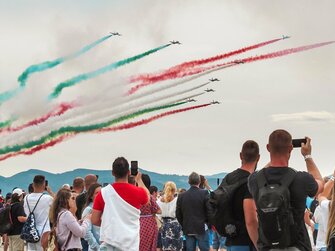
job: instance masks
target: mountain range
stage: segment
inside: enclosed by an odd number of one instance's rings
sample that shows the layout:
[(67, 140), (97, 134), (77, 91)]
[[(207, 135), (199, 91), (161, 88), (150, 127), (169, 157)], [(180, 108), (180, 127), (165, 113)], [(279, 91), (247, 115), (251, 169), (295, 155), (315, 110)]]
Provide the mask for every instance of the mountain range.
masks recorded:
[[(11, 192), (15, 187), (19, 187), (27, 191), (29, 185), (32, 181), (35, 175), (44, 175), (48, 181), (48, 184), (55, 193), (63, 184), (68, 184), (72, 185), (73, 179), (76, 177), (84, 177), (88, 174), (95, 174), (99, 176), (98, 182), (102, 184), (112, 183), (115, 180), (112, 176), (111, 170), (103, 170), (81, 169), (77, 169), (70, 171), (56, 174), (40, 170), (35, 169), (31, 169), (26, 171), (16, 174), (10, 177), (6, 177), (0, 176), (0, 189), (2, 189), (2, 195), (4, 195), (8, 192)], [(157, 186), (159, 190), (162, 189), (164, 183), (168, 181), (174, 181), (178, 188), (183, 188), (187, 189), (189, 187), (188, 182), (188, 176), (183, 175), (169, 174), (162, 174), (148, 171), (140, 169), (141, 172), (150, 176), (151, 180), (151, 185)], [(226, 173), (213, 174), (215, 175), (206, 176), (210, 186), (215, 189), (218, 185), (218, 178), (220, 182)]]

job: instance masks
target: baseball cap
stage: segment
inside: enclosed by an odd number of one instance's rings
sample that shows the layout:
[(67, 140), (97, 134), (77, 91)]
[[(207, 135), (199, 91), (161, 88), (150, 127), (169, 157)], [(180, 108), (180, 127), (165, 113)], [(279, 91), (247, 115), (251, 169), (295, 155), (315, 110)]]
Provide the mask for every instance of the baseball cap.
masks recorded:
[(12, 193), (13, 194), (18, 194), (18, 196), (21, 196), (23, 193), (22, 189), (18, 188), (17, 188), (13, 190)]

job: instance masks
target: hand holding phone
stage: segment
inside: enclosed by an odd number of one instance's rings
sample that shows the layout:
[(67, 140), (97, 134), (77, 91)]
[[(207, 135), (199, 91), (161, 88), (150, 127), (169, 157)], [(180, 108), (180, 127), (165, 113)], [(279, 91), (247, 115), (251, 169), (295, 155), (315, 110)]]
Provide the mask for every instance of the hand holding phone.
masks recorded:
[(136, 176), (138, 172), (138, 161), (131, 161), (131, 175)]
[(302, 143), (306, 144), (307, 140), (306, 138), (302, 138), (300, 139), (292, 139), (292, 144), (294, 148), (302, 147), (301, 146)]

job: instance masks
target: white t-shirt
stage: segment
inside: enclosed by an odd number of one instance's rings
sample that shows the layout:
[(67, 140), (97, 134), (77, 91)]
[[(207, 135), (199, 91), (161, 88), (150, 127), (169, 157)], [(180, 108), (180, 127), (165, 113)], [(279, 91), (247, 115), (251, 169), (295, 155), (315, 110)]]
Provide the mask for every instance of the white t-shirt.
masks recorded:
[(161, 217), (168, 217), (175, 218), (176, 216), (176, 209), (177, 197), (171, 201), (167, 203), (165, 202), (160, 201), (162, 200), (157, 200), (157, 204), (158, 204), (161, 210)]
[[(50, 195), (46, 194), (43, 194), (34, 211), (34, 215), (36, 220), (36, 227), (41, 237), (44, 232), (49, 231), (50, 231), (49, 214), (50, 207), (53, 201), (53, 199)], [(43, 193), (32, 193), (27, 195), (24, 199), (24, 210), (27, 216), (29, 215), (29, 211), (27, 203), (28, 200), (29, 207), (32, 212), (38, 200), (42, 194)]]
[(330, 201), (328, 200), (322, 200), (320, 204), (315, 210), (314, 215), (315, 222), (318, 223), (318, 232), (316, 242), (316, 249), (319, 250), (323, 247), (327, 247), (326, 242), (326, 237), (328, 221), (329, 209), (329, 205)]

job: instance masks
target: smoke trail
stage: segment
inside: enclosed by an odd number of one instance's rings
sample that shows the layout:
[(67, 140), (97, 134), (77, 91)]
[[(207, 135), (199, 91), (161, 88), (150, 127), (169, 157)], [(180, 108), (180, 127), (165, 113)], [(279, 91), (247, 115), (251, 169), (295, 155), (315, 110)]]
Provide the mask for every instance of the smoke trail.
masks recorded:
[(213, 62), (233, 56), (255, 49), (274, 43), (283, 39), (281, 38), (277, 39), (275, 39), (263, 42), (233, 51), (227, 53), (204, 59), (190, 61), (172, 67), (160, 73), (156, 74), (142, 74), (138, 76), (132, 77), (130, 80), (131, 83), (139, 81), (144, 82), (155, 82), (160, 81), (166, 79), (164, 75), (169, 75), (171, 76), (175, 74), (178, 74), (178, 72), (197, 66)]
[(12, 122), (12, 120), (8, 120), (6, 121), (0, 122), (0, 130), (1, 132), (2, 128), (5, 128), (9, 126)]
[(77, 105), (73, 102), (71, 103), (62, 103), (55, 108), (55, 109), (48, 113), (40, 117), (26, 123), (20, 126), (14, 127), (10, 127), (11, 121), (8, 121), (7, 127), (5, 128), (0, 129), (0, 134), (6, 132), (13, 132), (21, 130), (31, 126), (35, 126), (44, 122), (50, 118), (50, 117), (59, 116), (63, 114), (67, 111), (75, 107)]
[(133, 87), (132, 87), (128, 93), (131, 95), (139, 89), (145, 86), (147, 86), (161, 80), (180, 78), (188, 76), (205, 72), (214, 69), (218, 70), (224, 68), (238, 65), (242, 63), (250, 63), (256, 61), (274, 58), (283, 56), (304, 51), (309, 50), (327, 45), (334, 43), (335, 41), (326, 42), (309, 45), (292, 48), (279, 51), (261, 55), (257, 56), (254, 56), (242, 59), (232, 61), (212, 66), (204, 67), (200, 67), (183, 72), (173, 72), (170, 74), (166, 74), (159, 80), (152, 82), (144, 82)]
[(150, 50), (132, 57), (122, 60), (119, 61), (106, 66), (91, 72), (82, 74), (75, 77), (59, 84), (55, 87), (54, 91), (49, 95), (49, 99), (53, 99), (58, 97), (61, 93), (64, 88), (70, 87), (75, 85), (83, 81), (91, 79), (122, 66), (140, 59), (151, 54), (163, 49), (171, 45), (172, 44), (167, 44)]
[(80, 56), (106, 40), (112, 36), (111, 34), (106, 36), (105, 36), (88, 45), (84, 47), (78, 51), (68, 56), (63, 57), (56, 59), (52, 61), (48, 61), (38, 64), (30, 66), (19, 76), (18, 80), (20, 84), (21, 87), (25, 87), (27, 79), (32, 73), (44, 71), (48, 69), (50, 69), (68, 60), (70, 60)]
[[(174, 110), (167, 112), (145, 119), (136, 122), (132, 122), (118, 126), (114, 127), (106, 128), (99, 129), (94, 131), (99, 133), (113, 131), (123, 130), (128, 129), (147, 124), (161, 118), (179, 113), (188, 111), (205, 107), (211, 105), (209, 102), (208, 104), (204, 104), (185, 108), (176, 110)], [(0, 156), (0, 161), (4, 160), (8, 158), (16, 156), (21, 154), (28, 155), (34, 154), (35, 152), (46, 149), (59, 143), (77, 134), (77, 132), (72, 132), (74, 133), (68, 133), (61, 136), (57, 138), (55, 138), (47, 142), (31, 148), (31, 149), (27, 150), (23, 150), (16, 152), (7, 154), (3, 156)]]
[(137, 116), (143, 115), (143, 114), (163, 109), (165, 109), (180, 105), (187, 103), (188, 102), (181, 102), (167, 105), (148, 108), (126, 115), (117, 118), (109, 121), (96, 124), (87, 125), (81, 126), (70, 126), (62, 127), (59, 129), (51, 131), (49, 134), (39, 139), (35, 140), (19, 145), (10, 146), (0, 149), (0, 155), (5, 154), (12, 152), (17, 152), (23, 149), (28, 149), (33, 147), (39, 145), (43, 144), (59, 136), (70, 133), (79, 133), (86, 132), (103, 128), (114, 124), (119, 123), (125, 120), (131, 119)]
[(23, 73), (18, 77), (19, 87), (15, 89), (1, 93), (0, 94), (0, 104), (11, 99), (11, 98), (15, 96), (23, 90), (30, 75), (36, 72), (40, 72), (53, 68), (62, 63), (69, 60), (73, 59), (82, 55), (106, 40), (112, 36), (113, 35), (107, 35), (84, 47), (78, 51), (70, 55), (64, 57), (58, 58), (52, 61), (48, 61), (40, 63), (41, 64), (32, 65), (25, 69)]

